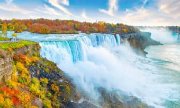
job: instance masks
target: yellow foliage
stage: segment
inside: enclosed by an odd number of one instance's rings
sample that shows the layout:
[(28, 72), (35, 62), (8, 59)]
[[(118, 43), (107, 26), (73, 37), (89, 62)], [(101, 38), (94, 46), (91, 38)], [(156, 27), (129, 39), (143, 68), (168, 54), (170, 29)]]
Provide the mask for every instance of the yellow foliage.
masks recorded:
[(36, 78), (32, 78), (32, 84), (30, 86), (30, 91), (34, 93), (39, 96), (40, 96), (41, 91), (40, 90), (40, 83), (38, 79)]
[(48, 79), (46, 78), (40, 78), (40, 80), (43, 85), (47, 85), (48, 83)]
[(12, 34), (13, 37), (17, 37), (17, 34), (15, 33)]
[(7, 97), (4, 101), (3, 106), (5, 108), (12, 108), (13, 104), (11, 100), (8, 98)]
[(16, 64), (17, 70), (21, 72), (22, 73), (28, 74), (28, 71), (26, 67), (25, 69), (25, 67), (21, 62), (17, 62)]
[(39, 58), (37, 57), (32, 57), (30, 58), (31, 62), (35, 62), (39, 61)]
[(40, 92), (42, 91), (40, 91), (38, 86), (34, 84), (31, 84), (30, 86), (30, 90), (31, 92), (37, 94), (35, 95), (40, 95)]
[(20, 84), (15, 81), (9, 80), (6, 82), (9, 87), (14, 88), (18, 88), (16, 87)]
[(0, 104), (1, 106), (4, 102), (4, 98), (2, 94), (0, 94)]
[(48, 99), (44, 99), (43, 102), (43, 104), (44, 108), (52, 108), (51, 103), (52, 102)]
[(11, 78), (13, 81), (17, 81), (18, 78), (17, 74), (17, 70), (15, 65), (13, 65), (13, 71), (11, 77)]
[(18, 97), (19, 97), (19, 98), (23, 105), (30, 105), (31, 103), (31, 97), (29, 93), (25, 92), (21, 92)]
[(54, 92), (59, 92), (59, 87), (57, 85), (53, 84), (52, 83), (51, 87)]
[(36, 106), (31, 106), (31, 108), (39, 108)]

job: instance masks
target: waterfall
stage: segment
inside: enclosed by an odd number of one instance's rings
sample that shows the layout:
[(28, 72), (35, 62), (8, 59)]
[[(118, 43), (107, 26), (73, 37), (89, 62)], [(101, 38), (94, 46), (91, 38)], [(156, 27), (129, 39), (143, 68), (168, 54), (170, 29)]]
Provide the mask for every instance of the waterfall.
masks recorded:
[(44, 40), (40, 42), (41, 48), (41, 56), (56, 63), (60, 69), (62, 69), (65, 73), (67, 75), (72, 79), (74, 84), (84, 93), (92, 99), (96, 100), (96, 101), (100, 100), (101, 94), (98, 88), (103, 88), (110, 93), (115, 91), (120, 98), (123, 94), (130, 97), (133, 96), (138, 98), (149, 105), (154, 107), (163, 108), (165, 100), (171, 99), (173, 96), (178, 97), (178, 95), (171, 95), (174, 94), (178, 94), (176, 91), (176, 85), (163, 82), (165, 76), (158, 73), (163, 69), (156, 68), (153, 63), (157, 63), (147, 58), (140, 57), (133, 53), (130, 48), (126, 46), (120, 45), (120, 35), (102, 34), (79, 34), (72, 36), (65, 36), (60, 40)]
[[(48, 52), (52, 54), (52, 53), (57, 51), (57, 55), (56, 57), (60, 58), (56, 63), (60, 61), (67, 60), (70, 58), (70, 61), (74, 63), (78, 61), (82, 61), (86, 59), (87, 59), (86, 52), (85, 50), (88, 50), (89, 47), (111, 47), (119, 46), (120, 44), (120, 37), (118, 34), (117, 36), (108, 34), (103, 34), (105, 35), (99, 34), (91, 34), (87, 36), (80, 35), (74, 39), (67, 40), (61, 41), (43, 41), (39, 44), (42, 46), (41, 52), (43, 53), (41, 55), (46, 58), (51, 59), (52, 56), (48, 55), (49, 54), (45, 51), (49, 51), (49, 48), (54, 50), (51, 51), (53, 52)], [(54, 58), (53, 61), (56, 61), (56, 58)], [(67, 57), (69, 58), (66, 58)]]

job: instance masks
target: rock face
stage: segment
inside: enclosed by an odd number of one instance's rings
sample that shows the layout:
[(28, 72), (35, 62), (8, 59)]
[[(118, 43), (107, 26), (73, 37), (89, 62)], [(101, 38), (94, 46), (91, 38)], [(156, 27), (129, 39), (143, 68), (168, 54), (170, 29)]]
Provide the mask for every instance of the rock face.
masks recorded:
[(36, 56), (38, 55), (39, 57), (39, 50), (40, 48), (38, 44), (34, 44), (36, 45), (31, 45), (23, 47), (24, 48), (17, 49), (11, 52), (8, 52), (0, 49), (0, 81), (4, 81), (10, 79), (12, 74), (13, 68), (13, 57), (16, 53), (16, 55), (21, 54), (27, 54), (32, 56)]
[(12, 64), (13, 60), (12, 60), (11, 56), (8, 55), (7, 52), (6, 52), (2, 50), (0, 50), (0, 56), (1, 54), (0, 61), (0, 81), (2, 81), (10, 79), (10, 77), (12, 73), (13, 68)]
[(161, 43), (156, 41), (152, 39), (151, 38), (151, 33), (147, 32), (140, 32), (136, 33), (128, 34), (121, 35), (121, 40), (123, 43), (127, 43), (127, 41), (136, 53), (141, 55), (145, 55), (148, 53), (143, 50), (148, 46), (153, 45), (161, 45)]
[(26, 46), (15, 50), (12, 54), (12, 57), (15, 53), (16, 55), (23, 54), (31, 56), (40, 56), (40, 46), (38, 44), (34, 44), (32, 45)]

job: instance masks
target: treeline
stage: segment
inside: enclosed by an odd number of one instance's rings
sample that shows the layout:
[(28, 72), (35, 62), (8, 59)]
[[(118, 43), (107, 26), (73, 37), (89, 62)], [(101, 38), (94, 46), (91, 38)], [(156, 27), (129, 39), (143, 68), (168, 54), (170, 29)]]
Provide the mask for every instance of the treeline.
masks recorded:
[(0, 30), (4, 31), (5, 30), (12, 30), (18, 33), (25, 31), (28, 31), (33, 33), (48, 34), (52, 33), (53, 34), (72, 34), (80, 32), (87, 33), (116, 33), (120, 34), (137, 32), (139, 31), (138, 29), (132, 26), (130, 26), (122, 24), (113, 24), (102, 22), (102, 21), (94, 23), (84, 22), (80, 22), (72, 20), (58, 20), (40, 19), (27, 19), (21, 20), (17, 19), (14, 19), (10, 20), (0, 20)]
[(168, 29), (176, 33), (180, 33), (180, 26), (169, 26)]

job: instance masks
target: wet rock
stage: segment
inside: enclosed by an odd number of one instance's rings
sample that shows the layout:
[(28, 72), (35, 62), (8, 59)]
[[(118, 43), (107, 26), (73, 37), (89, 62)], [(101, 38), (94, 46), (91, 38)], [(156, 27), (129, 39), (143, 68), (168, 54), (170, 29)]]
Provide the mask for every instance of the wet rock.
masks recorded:
[(147, 32), (137, 32), (139, 33), (125, 34), (121, 36), (121, 40), (123, 43), (127, 43), (128, 42), (133, 49), (137, 54), (144, 55), (144, 56), (148, 53), (144, 51), (145, 48), (151, 45), (162, 45), (160, 42), (156, 41), (151, 38), (151, 33)]
[(100, 108), (97, 106), (92, 104), (92, 103), (85, 101), (81, 102), (83, 103), (79, 103), (71, 102), (67, 103), (66, 107), (65, 105), (64, 108)]

